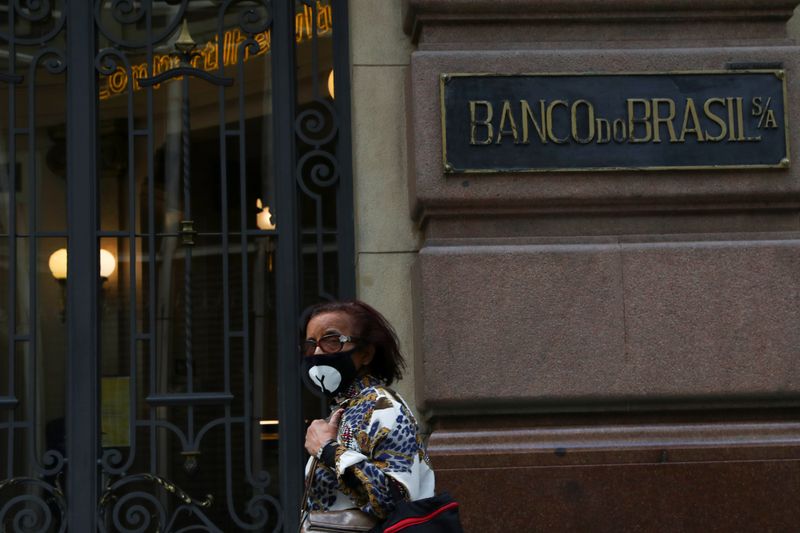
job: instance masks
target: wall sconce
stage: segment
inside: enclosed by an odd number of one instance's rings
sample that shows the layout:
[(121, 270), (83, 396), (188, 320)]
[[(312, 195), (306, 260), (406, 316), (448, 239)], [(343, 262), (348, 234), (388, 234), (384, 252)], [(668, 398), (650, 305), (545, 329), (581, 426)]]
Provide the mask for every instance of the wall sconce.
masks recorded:
[(116, 268), (116, 260), (113, 254), (105, 249), (100, 249), (100, 276), (103, 282), (104, 282), (112, 275)]
[(67, 276), (67, 252), (66, 248), (61, 248), (51, 254), (48, 265), (53, 277), (60, 283), (64, 283)]
[(257, 217), (257, 227), (262, 230), (272, 230), (276, 229), (276, 225), (272, 221), (272, 215), (269, 206), (264, 206), (259, 198), (257, 201), (257, 207), (259, 210)]
[(67, 252), (66, 248), (61, 248), (52, 253), (49, 259), (48, 265), (52, 275), (60, 285), (60, 310), (59, 315), (61, 323), (65, 323), (66, 295), (67, 261)]
[(332, 99), (334, 99), (334, 72), (332, 69), (328, 77), (327, 85), (328, 91)]
[[(68, 256), (66, 248), (61, 248), (52, 253), (48, 261), (48, 265), (52, 275), (59, 284), (61, 288), (61, 305), (60, 316), (62, 323), (65, 322), (66, 296), (66, 287)], [(101, 249), (99, 254), (100, 262), (100, 276), (103, 283), (112, 275), (116, 268), (116, 260), (113, 254), (107, 250)]]
[[(52, 275), (60, 283), (65, 283), (67, 276), (67, 262), (68, 257), (66, 248), (61, 248), (52, 253), (49, 259), (48, 265)], [(107, 250), (101, 248), (100, 253), (100, 277), (104, 283), (112, 275), (116, 268), (116, 260), (113, 254)]]
[[(268, 206), (263, 205), (261, 200), (259, 197), (256, 204), (259, 211), (257, 217), (257, 227), (262, 230), (276, 230), (276, 224), (272, 222), (272, 215)], [(273, 258), (271, 241), (268, 239), (266, 244), (268, 255), (268, 271), (273, 272)]]

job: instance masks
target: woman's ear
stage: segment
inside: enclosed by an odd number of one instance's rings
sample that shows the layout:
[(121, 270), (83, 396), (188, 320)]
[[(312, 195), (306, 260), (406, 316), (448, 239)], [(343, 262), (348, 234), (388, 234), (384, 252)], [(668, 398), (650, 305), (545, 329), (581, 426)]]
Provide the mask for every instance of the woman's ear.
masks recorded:
[(370, 364), (374, 356), (375, 352), (375, 346), (371, 344), (364, 348), (364, 354), (362, 360), (362, 364), (365, 366)]

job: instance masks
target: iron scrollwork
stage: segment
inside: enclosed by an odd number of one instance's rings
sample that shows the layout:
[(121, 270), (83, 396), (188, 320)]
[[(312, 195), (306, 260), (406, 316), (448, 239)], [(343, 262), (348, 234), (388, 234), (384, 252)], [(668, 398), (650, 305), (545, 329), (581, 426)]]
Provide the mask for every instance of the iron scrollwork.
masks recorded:
[[(41, 45), (50, 42), (63, 30), (66, 20), (66, 9), (64, 9), (64, 0), (52, 2), (48, 0), (24, 0), (14, 0), (12, 9), (9, 9), (9, 29), (7, 33), (0, 31), (0, 41), (16, 45)], [(50, 27), (38, 35), (18, 35), (16, 31), (18, 26), (15, 22), (17, 17), (29, 23), (41, 26), (50, 20)], [(58, 18), (53, 18), (56, 13)]]
[[(107, 38), (110, 42), (122, 47), (130, 49), (138, 49), (152, 47), (162, 42), (174, 33), (185, 17), (189, 0), (183, 0), (179, 2), (171, 20), (160, 30), (155, 34), (151, 31), (146, 32), (144, 40), (135, 41), (114, 33), (102, 16), (107, 3), (105, 0), (95, 0), (95, 22), (100, 34)], [(144, 20), (151, 24), (153, 12), (153, 0), (148, 0), (141, 2), (134, 0), (112, 0), (110, 8), (113, 20), (118, 23), (117, 28), (121, 30), (126, 25), (136, 24)]]
[(296, 181), (301, 191), (314, 203), (314, 227), (304, 229), (304, 234), (314, 235), (316, 286), (317, 299), (334, 300), (337, 288), (329, 286), (324, 275), (327, 269), (325, 254), (326, 237), (331, 235), (323, 220), (323, 203), (326, 197), (335, 192), (340, 180), (340, 164), (336, 152), (336, 143), (339, 133), (339, 116), (331, 100), (321, 94), (319, 74), (320, 70), (318, 45), (318, 14), (319, 2), (312, 0), (301, 0), (302, 4), (311, 12), (311, 75), (312, 97), (310, 102), (304, 104), (296, 116), (294, 130), (300, 146), (305, 145), (306, 149), (300, 153), (295, 170)]
[(0, 483), (0, 530), (5, 531), (11, 531), (15, 533), (37, 533), (45, 531), (57, 531), (61, 533), (66, 531), (66, 503), (63, 492), (59, 488), (35, 478), (18, 477), (9, 479)]
[[(152, 98), (158, 84), (182, 85), (180, 153), (185, 206), (169, 237), (178, 240), (183, 236), (195, 243), (205, 238), (202, 218), (191, 216), (190, 111), (187, 86), (190, 80), (211, 86), (225, 99), (225, 87), (238, 87), (238, 119), (231, 120), (222, 104), (219, 116), (221, 206), (227, 205), (227, 183), (237, 181), (241, 215), (239, 235), (231, 237), (226, 216), (219, 234), (223, 250), (242, 250), (223, 254), (225, 277), (240, 264), (242, 289), (240, 315), (250, 317), (249, 285), (258, 274), (248, 266), (249, 238), (275, 237), (277, 230), (247, 230), (250, 210), (245, 208), (248, 173), (244, 78), (246, 57), (263, 53), (264, 34), (273, 27), (272, 0), (220, 0), (212, 4), (216, 10), (217, 42), (221, 43), (232, 25), (243, 38), (235, 43), (235, 62), (222, 60), (223, 46), (216, 47), (216, 70), (194, 68), (191, 46), (166, 70), (154, 68), (155, 53), (162, 57), (183, 21), (192, 21), (189, 0), (170, 0), (168, 9), (153, 0), (96, 0), (86, 6), (103, 47), (94, 58), (95, 73), (127, 81), (113, 93), (127, 109), (128, 177), (129, 217), (135, 217), (139, 207), (149, 222), (143, 235), (130, 220), (130, 231), (98, 232), (95, 237), (128, 239), (127, 255), (131, 265), (139, 259), (151, 282), (137, 291), (137, 272), (130, 270), (129, 292), (149, 300), (152, 307), (142, 329), (137, 329), (137, 299), (130, 299), (130, 349), (129, 446), (98, 450), (98, 465), (70, 462), (70, 469), (98, 467), (106, 490), (97, 504), (95, 518), (101, 531), (162, 531), (281, 530), (285, 503), (272, 496), (270, 468), (260, 464), (255, 443), (245, 437), (241, 451), (233, 445), (238, 434), (251, 435), (258, 431), (251, 380), (256, 372), (247, 356), (233, 372), (233, 357), (225, 346), (225, 378), (220, 377), (222, 391), (211, 391), (192, 381), (192, 271), (192, 250), (200, 246), (187, 246), (183, 248), (186, 345), (185, 363), (189, 382), (185, 391), (164, 390), (142, 373), (142, 365), (156, 368), (156, 258), (158, 254), (152, 205), (134, 206), (137, 191), (132, 161), (133, 146), (147, 151), (146, 196), (154, 198), (155, 131)], [(12, 388), (0, 400), (0, 411), (5, 415), (0, 427), (13, 461), (22, 451), (29, 460), (30, 471), (22, 472), (19, 464), (9, 464), (0, 487), (0, 530), (16, 532), (67, 530), (68, 496), (60, 488), (68, 460), (60, 449), (38, 450), (36, 410)], [(67, 0), (10, 0), (7, 24), (0, 36), (11, 52), (8, 70), (0, 73), (0, 84), (28, 85), (27, 128), (16, 123), (15, 91), (9, 91), (8, 130), (12, 135), (29, 135), (28, 153), (36, 152), (36, 73), (63, 74), (68, 67), (63, 51), (51, 44), (66, 28)], [(302, 107), (294, 125), (295, 138), (307, 148), (282, 172), (317, 204), (340, 185), (343, 169), (332, 145), (339, 142), (340, 126), (335, 104), (319, 94), (317, 38), (317, 2), (301, 1), (312, 12), (313, 98)], [(154, 451), (147, 462), (136, 460), (169, 439), (174, 447), (167, 452), (184, 460), (184, 475), (195, 475), (215, 460), (221, 471), (219, 494), (197, 498), (159, 472)], [(8, 239), (8, 263), (17, 265), (19, 221), (15, 208), (15, 188), (7, 182), (4, 189), (10, 195), (8, 228), (0, 228), (3, 239)], [(230, 296), (226, 293), (223, 307), (225, 339), (238, 338), (243, 352), (249, 354), (252, 325), (245, 319), (241, 326), (231, 323)], [(9, 272), (7, 324), (17, 323), (14, 295), (21, 278), (13, 269)], [(28, 261), (36, 266), (36, 196), (31, 192), (28, 231), (32, 244)], [(318, 215), (315, 228), (318, 272), (324, 270), (322, 250), (329, 232)], [(10, 333), (7, 353), (14, 354), (18, 345), (27, 343), (36, 358), (36, 335)], [(237, 176), (226, 174), (226, 139), (239, 146)], [(29, 69), (19, 72), (13, 57), (18, 47), (33, 47)], [(147, 108), (145, 122), (134, 121), (134, 91), (139, 91)], [(320, 277), (316, 289), (321, 298), (332, 298), (337, 291)], [(209, 448), (212, 432), (223, 444), (224, 456), (210, 457)], [(15, 140), (9, 140), (9, 175), (1, 177), (14, 183)], [(131, 65), (130, 54), (145, 54), (148, 65)], [(231, 374), (245, 383), (240, 392), (231, 390)], [(214, 408), (214, 417), (198, 418), (194, 415), (207, 407)], [(30, 280), (30, 301), (37, 301), (36, 279)], [(183, 233), (178, 229), (179, 220), (194, 221)], [(31, 154), (28, 164), (32, 175), (39, 161)], [(211, 517), (225, 512), (227, 521), (220, 525)], [(50, 232), (46, 238), (67, 238), (66, 232)], [(235, 496), (233, 487), (245, 486), (244, 496)], [(236, 264), (227, 256), (242, 253)], [(289, 88), (281, 96), (296, 98)], [(139, 352), (137, 342), (149, 343)], [(288, 231), (296, 222), (286, 221)]]
[[(217, 71), (209, 71), (193, 66), (195, 43), (190, 34), (189, 2), (178, 1), (165, 28), (157, 31), (152, 28), (153, 2), (113, 1), (111, 17), (121, 27), (130, 24), (144, 25), (146, 36), (134, 39), (121, 37), (122, 31), (111, 27), (103, 17), (104, 1), (95, 0), (96, 25), (112, 46), (99, 51), (95, 63), (98, 73), (109, 76), (119, 68), (127, 75), (128, 121), (129, 146), (133, 146), (135, 137), (142, 136), (147, 142), (150, 166), (154, 156), (154, 117), (148, 112), (146, 126), (133, 124), (133, 89), (145, 91), (151, 102), (155, 88), (168, 83), (180, 84), (180, 175), (182, 186), (182, 222), (174, 227), (171, 234), (183, 241), (183, 304), (186, 392), (167, 392), (156, 390), (156, 383), (147, 383), (148, 394), (143, 399), (149, 406), (149, 419), (137, 419), (135, 397), (130, 404), (131, 443), (127, 453), (114, 449), (104, 450), (100, 463), (102, 471), (110, 481), (98, 507), (98, 522), (103, 531), (222, 531), (210, 516), (224, 506), (228, 526), (240, 530), (263, 530), (268, 526), (279, 531), (282, 523), (281, 503), (266, 492), (271, 477), (265, 469), (254, 472), (250, 439), (245, 437), (244, 463), (246, 471), (239, 475), (234, 474), (232, 435), (234, 428), (249, 436), (254, 430), (251, 412), (252, 395), (248, 357), (243, 362), (244, 416), (234, 416), (231, 408), (230, 359), (226, 344), (224, 392), (204, 392), (194, 380), (193, 331), (193, 249), (204, 236), (202, 221), (192, 216), (191, 119), (189, 80), (193, 79), (220, 89), (219, 97), (224, 98), (224, 88), (239, 84), (239, 127), (229, 128), (223, 109), (218, 119), (221, 139), (238, 138), (240, 145), (245, 146), (244, 109), (244, 61), (246, 53), (257, 54), (261, 49), (253, 34), (268, 30), (272, 23), (269, 1), (225, 0), (219, 7), (217, 14), (217, 39), (221, 44), (232, 18), (231, 9), (237, 4), (244, 4), (236, 20), (246, 39), (237, 43), (237, 79), (225, 75), (222, 45), (217, 48)], [(195, 475), (209, 461), (217, 460), (224, 471), (224, 498), (194, 499), (173, 482), (157, 474), (152, 460), (149, 472), (131, 474), (138, 451), (137, 432), (140, 428), (149, 430), (151, 450), (168, 433), (176, 439), (187, 475)], [(212, 457), (204, 448), (204, 439), (213, 428), (224, 433), (224, 458)], [(170, 41), (178, 60), (166, 70), (156, 73), (152, 60), (156, 47), (162, 53)], [(134, 76), (128, 53), (145, 52), (149, 60), (146, 76)], [(207, 406), (224, 409), (224, 416), (216, 417), (195, 428), (197, 413)], [(235, 501), (233, 487), (238, 482), (247, 482), (251, 495), (243, 503)], [(222, 250), (229, 250), (226, 207), (222, 207)], [(164, 414), (179, 405), (186, 424), (164, 419)], [(232, 337), (227, 298), (223, 299), (226, 343)], [(155, 231), (151, 222), (149, 238), (151, 251), (148, 268), (153, 278)], [(249, 332), (247, 322), (236, 335), (243, 339), (244, 353), (248, 353)], [(226, 206), (226, 166), (221, 167), (222, 206)], [(246, 158), (240, 156), (241, 192), (245, 192)], [(138, 371), (136, 353), (132, 350), (130, 374), (134, 380)], [(247, 231), (239, 231), (242, 240), (241, 253), (247, 254)], [(151, 367), (155, 366), (156, 354), (151, 341), (149, 357)], [(156, 330), (152, 312), (148, 335), (155, 336)], [(228, 272), (229, 254), (223, 253), (224, 271)], [(148, 182), (148, 197), (153, 198), (153, 182)], [(241, 313), (248, 317), (246, 294)], [(246, 280), (247, 259), (243, 255), (242, 266)], [(135, 292), (136, 279), (131, 277), (131, 292)], [(248, 213), (242, 196), (242, 216)], [(131, 262), (138, 251), (131, 245)], [(148, 296), (154, 303), (155, 297), (152, 286)], [(169, 496), (175, 498), (174, 504), (164, 500)], [(132, 231), (129, 236), (132, 243), (137, 236)], [(226, 161), (223, 142), (221, 160)], [(151, 203), (147, 217), (153, 218)]]
[[(146, 531), (154, 528), (163, 532), (175, 531), (174, 526), (178, 517), (183, 514), (196, 517), (209, 531), (222, 531), (215, 526), (203, 511), (211, 507), (214, 502), (213, 495), (207, 495), (201, 500), (195, 500), (179, 487), (163, 478), (152, 474), (139, 474), (127, 476), (108, 486), (99, 501), (98, 510), (100, 531)], [(170, 512), (162, 500), (151, 493), (153, 489), (160, 491), (162, 495), (174, 497), (180, 502), (179, 506)], [(108, 524), (113, 524), (113, 528), (108, 530)]]
[[(42, 451), (37, 443), (41, 442), (41, 421), (35, 405), (35, 397), (42, 392), (43, 387), (30, 370), (16, 375), (15, 358), (19, 347), (24, 349), (28, 360), (35, 361), (44, 359), (32, 320), (26, 332), (21, 332), (18, 325), (36, 316), (39, 290), (36, 279), (38, 257), (37, 244), (44, 236), (66, 238), (66, 232), (45, 232), (40, 229), (37, 214), (39, 207), (35, 187), (27, 187), (27, 216), (17, 209), (19, 191), (15, 184), (23, 177), (19, 175), (22, 162), (17, 148), (19, 136), (24, 138), (27, 146), (26, 177), (36, 176), (39, 163), (37, 156), (37, 73), (44, 71), (52, 75), (64, 74), (67, 67), (64, 53), (55, 43), (65, 26), (66, 19), (65, 0), (16, 0), (7, 3), (5, 31), (0, 31), (0, 44), (8, 52), (7, 71), (0, 73), (0, 83), (19, 87), (27, 92), (26, 106), (17, 100), (19, 91), (7, 90), (6, 126), (0, 135), (4, 145), (0, 151), (3, 156), (0, 189), (8, 194), (7, 213), (0, 222), (0, 233), (6, 244), (5, 265), (28, 265), (21, 268), (10, 268), (6, 279), (8, 300), (4, 302), (7, 346), (4, 351), (8, 358), (1, 358), (8, 375), (21, 377), (18, 382), (12, 378), (0, 404), (3, 420), (0, 426), (7, 464), (0, 472), (0, 530), (16, 533), (66, 531), (66, 500), (59, 483), (63, 477), (66, 459), (62, 450), (51, 448)], [(29, 303), (26, 308), (15, 303), (14, 295), (23, 291)], [(18, 71), (18, 63), (27, 63), (27, 72)], [(23, 257), (24, 242), (27, 238), (28, 253)], [(28, 124), (21, 123), (19, 116), (25, 114)], [(32, 54), (29, 47), (37, 47)]]

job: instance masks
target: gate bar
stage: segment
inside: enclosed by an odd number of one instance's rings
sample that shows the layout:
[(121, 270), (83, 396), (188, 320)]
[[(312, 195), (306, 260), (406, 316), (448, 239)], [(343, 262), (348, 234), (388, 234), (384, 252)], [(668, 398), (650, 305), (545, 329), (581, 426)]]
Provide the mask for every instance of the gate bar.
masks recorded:
[(281, 501), (284, 514), (283, 531), (291, 533), (298, 530), (300, 502), (303, 491), (302, 483), (304, 477), (302, 469), (304, 456), (302, 426), (301, 388), (297, 344), (300, 290), (299, 222), (297, 216), (297, 187), (295, 179), (295, 37), (294, 27), (295, 1), (282, 0), (273, 3), (272, 73), (279, 73), (273, 76), (274, 102), (273, 106), (276, 189), (277, 204), (280, 208), (277, 221), (278, 228), (283, 228), (277, 242), (277, 279), (281, 280), (276, 289), (276, 316), (278, 332), (278, 375), (282, 377), (278, 387), (278, 410), (281, 427), (279, 446), (280, 482)]
[(97, 530), (95, 517), (98, 498), (97, 473), (98, 415), (97, 322), (97, 300), (99, 277), (97, 230), (96, 168), (97, 96), (94, 67), (95, 47), (95, 21), (92, 9), (94, 1), (65, 2), (68, 23), (66, 44), (67, 78), (67, 170), (68, 246), (68, 267), (69, 277), (67, 293), (68, 346), (66, 447), (68, 462), (66, 492), (68, 504), (67, 518), (69, 531), (92, 532)]

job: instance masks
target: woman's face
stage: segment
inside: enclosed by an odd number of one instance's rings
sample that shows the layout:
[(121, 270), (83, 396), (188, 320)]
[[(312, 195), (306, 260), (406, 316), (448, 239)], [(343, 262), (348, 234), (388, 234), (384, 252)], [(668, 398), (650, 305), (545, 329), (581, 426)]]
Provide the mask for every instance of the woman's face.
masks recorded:
[[(341, 311), (333, 311), (320, 314), (315, 316), (309, 321), (306, 331), (306, 339), (318, 341), (322, 336), (334, 334), (358, 337), (359, 332), (356, 331), (355, 322), (349, 314)], [(374, 354), (374, 347), (370, 345), (362, 348), (353, 353), (351, 356), (357, 372), (370, 363)], [(356, 343), (352, 342), (347, 342), (342, 347), (342, 352), (355, 348)], [(318, 345), (314, 355), (326, 355)]]

